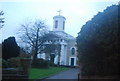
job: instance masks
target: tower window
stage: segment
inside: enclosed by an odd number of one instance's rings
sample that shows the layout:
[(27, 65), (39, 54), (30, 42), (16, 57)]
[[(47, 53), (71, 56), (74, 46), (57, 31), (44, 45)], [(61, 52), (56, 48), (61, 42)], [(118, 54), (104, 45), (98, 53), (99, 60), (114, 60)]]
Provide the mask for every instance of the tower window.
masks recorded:
[(71, 54), (74, 55), (75, 53), (75, 48), (72, 48), (71, 50)]
[(63, 23), (63, 30), (65, 27), (65, 20)]
[(55, 24), (55, 28), (59, 27), (58, 26), (58, 21), (56, 19)]

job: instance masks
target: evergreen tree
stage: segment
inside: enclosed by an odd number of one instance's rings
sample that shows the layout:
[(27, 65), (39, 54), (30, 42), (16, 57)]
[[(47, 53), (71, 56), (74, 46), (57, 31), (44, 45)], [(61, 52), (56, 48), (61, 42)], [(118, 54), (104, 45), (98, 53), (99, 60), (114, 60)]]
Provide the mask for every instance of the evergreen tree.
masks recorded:
[(109, 7), (102, 12), (100, 12), (84, 25), (83, 26), (81, 30), (78, 35), (77, 40), (78, 53), (79, 62), (82, 67), (82, 74), (85, 75), (118, 75), (119, 71), (118, 64), (119, 66), (119, 61), (120, 53), (119, 55), (118, 50), (120, 50), (120, 47), (118, 45), (118, 39), (120, 38), (118, 30), (118, 24), (120, 24), (119, 19), (120, 21), (120, 17), (118, 15), (118, 8), (120, 5), (113, 5)]
[(16, 37), (10, 37), (6, 39), (5, 39), (3, 43), (2, 41), (2, 58), (6, 60), (11, 58), (12, 57), (17, 57), (19, 54), (20, 48), (17, 44), (15, 38)]

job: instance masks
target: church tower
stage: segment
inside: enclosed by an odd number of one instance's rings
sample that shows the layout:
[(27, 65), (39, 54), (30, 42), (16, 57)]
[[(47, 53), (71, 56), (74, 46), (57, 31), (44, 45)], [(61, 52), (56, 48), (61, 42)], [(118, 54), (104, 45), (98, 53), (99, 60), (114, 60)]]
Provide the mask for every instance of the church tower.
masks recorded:
[(61, 13), (60, 9), (58, 12), (59, 12), (59, 15), (53, 17), (53, 31), (64, 31), (65, 27), (65, 21), (66, 19), (63, 15), (62, 17), (60, 13)]
[[(53, 48), (52, 51), (51, 50), (50, 55), (45, 53), (39, 55), (43, 55), (43, 57), (41, 58), (48, 60), (48, 59), (52, 61), (53, 63), (61, 65), (74, 66), (78, 65), (76, 64), (77, 58), (77, 53), (76, 49), (77, 51), (76, 44), (76, 38), (68, 34), (64, 31), (65, 29), (65, 22), (66, 18), (63, 16), (61, 16), (61, 12), (60, 10), (58, 11), (59, 13), (58, 15), (53, 17), (53, 30), (48, 33), (56, 35), (54, 36), (56, 37), (51, 37), (50, 41), (49, 39), (45, 41), (47, 42), (43, 43), (46, 45), (50, 45), (54, 44), (56, 46), (54, 50)], [(51, 55), (55, 57), (54, 58), (52, 57), (51, 56)]]

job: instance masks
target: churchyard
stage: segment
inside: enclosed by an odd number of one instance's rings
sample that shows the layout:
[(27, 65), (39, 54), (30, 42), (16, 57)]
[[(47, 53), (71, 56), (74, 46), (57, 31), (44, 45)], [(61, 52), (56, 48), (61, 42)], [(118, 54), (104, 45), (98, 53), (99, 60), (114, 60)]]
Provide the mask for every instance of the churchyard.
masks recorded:
[(39, 79), (46, 78), (47, 77), (58, 73), (69, 69), (70, 68), (64, 67), (50, 67), (46, 69), (44, 68), (31, 68), (29, 74), (29, 78), (30, 80), (35, 79)]
[[(120, 17), (118, 17), (118, 7), (120, 7), (119, 3), (118, 5), (113, 5), (109, 7), (108, 7), (102, 12), (100, 12), (96, 15), (89, 21), (87, 21), (85, 25), (83, 25), (77, 37), (74, 37), (68, 34), (64, 31), (65, 23), (66, 18), (59, 13), (59, 15), (53, 17), (54, 21), (54, 24), (53, 31), (46, 31), (45, 23), (40, 20), (35, 21), (31, 23), (24, 24), (20, 25), (25, 29), (21, 31), (25, 33), (19, 33), (23, 36), (20, 36), (21, 40), (23, 41), (20, 47), (16, 41), (15, 37), (9, 37), (3, 41), (0, 45), (0, 52), (2, 49), (2, 60), (0, 57), (0, 63), (2, 63), (2, 67), (0, 64), (0, 68), (2, 69), (2, 76), (3, 80), (7, 80), (9, 79), (12, 81), (12, 79), (25, 79), (26, 81), (30, 80), (41, 79), (55, 74), (70, 69), (67, 67), (63, 67), (60, 65), (67, 66), (79, 66), (80, 74), (79, 79), (83, 78), (84, 80), (84, 77), (88, 79), (99, 79), (118, 79), (120, 74), (119, 69), (119, 64), (120, 54), (117, 52), (120, 50), (120, 46), (118, 44), (120, 36), (118, 36), (118, 20), (120, 20)], [(38, 53), (40, 56), (40, 58), (38, 58)], [(25, 44), (23, 47), (21, 46)]]

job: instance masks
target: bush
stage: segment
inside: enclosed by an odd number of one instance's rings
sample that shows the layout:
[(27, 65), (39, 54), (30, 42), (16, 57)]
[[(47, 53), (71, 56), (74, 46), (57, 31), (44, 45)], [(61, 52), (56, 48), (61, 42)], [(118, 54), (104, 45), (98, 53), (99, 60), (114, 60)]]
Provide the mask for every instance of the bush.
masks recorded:
[(7, 60), (2, 59), (2, 68), (8, 68), (9, 63), (8, 62)]
[(11, 58), (7, 60), (3, 59), (2, 60), (2, 68), (16, 68), (20, 67), (20, 60), (17, 58)]
[(49, 61), (48, 61), (41, 59), (35, 59), (32, 64), (32, 67), (35, 68), (49, 68)]
[(19, 69), (21, 65), (20, 64), (20, 59), (16, 57), (15, 59), (15, 57), (13, 58), (8, 59), (9, 65), (9, 67), (14, 68), (15, 68), (19, 67)]
[(52, 61), (48, 61), (50, 66), (55, 66), (55, 65)]

